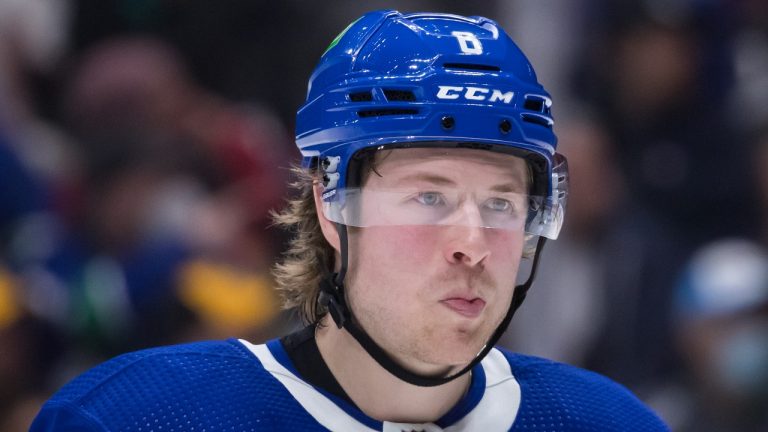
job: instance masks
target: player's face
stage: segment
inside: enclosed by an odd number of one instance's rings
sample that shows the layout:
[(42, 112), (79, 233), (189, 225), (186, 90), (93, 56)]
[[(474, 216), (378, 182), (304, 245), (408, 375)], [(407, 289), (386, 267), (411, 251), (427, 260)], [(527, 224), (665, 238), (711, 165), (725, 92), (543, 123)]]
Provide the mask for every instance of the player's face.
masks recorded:
[[(372, 194), (372, 199), (361, 200), (361, 220), (400, 221), (349, 229), (349, 273), (347, 277), (348, 294), (352, 309), (364, 329), (397, 360), (422, 373), (444, 373), (468, 363), (481, 350), (508, 310), (523, 249), (528, 171), (525, 162), (517, 157), (473, 149), (398, 149), (379, 159), (363, 188), (363, 198), (367, 191), (400, 191), (395, 193)], [(407, 217), (420, 221), (417, 226), (401, 223)], [(436, 224), (422, 223), (432, 217)]]

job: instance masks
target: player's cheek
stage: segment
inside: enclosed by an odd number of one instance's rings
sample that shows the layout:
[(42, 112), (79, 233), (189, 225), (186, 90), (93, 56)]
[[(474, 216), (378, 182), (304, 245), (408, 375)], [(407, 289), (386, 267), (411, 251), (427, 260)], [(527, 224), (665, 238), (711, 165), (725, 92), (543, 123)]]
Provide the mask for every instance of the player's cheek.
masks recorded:
[(429, 226), (395, 226), (391, 227), (380, 227), (377, 234), (378, 242), (381, 246), (382, 253), (386, 253), (388, 259), (395, 260), (405, 268), (408, 268), (417, 264), (430, 262), (435, 254), (440, 243), (440, 233), (441, 227)]

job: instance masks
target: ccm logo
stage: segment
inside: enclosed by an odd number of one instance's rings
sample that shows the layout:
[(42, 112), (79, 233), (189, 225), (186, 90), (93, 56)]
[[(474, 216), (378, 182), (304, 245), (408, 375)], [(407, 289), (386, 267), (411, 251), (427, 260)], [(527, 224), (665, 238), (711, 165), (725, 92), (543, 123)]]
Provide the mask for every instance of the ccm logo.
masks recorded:
[(506, 104), (512, 103), (514, 92), (510, 91), (506, 92), (502, 92), (501, 90), (475, 87), (449, 86), (444, 86), (440, 85), (436, 97), (442, 99), (453, 100), (458, 99), (463, 96), (463, 98), (468, 100), (496, 102), (500, 101)]

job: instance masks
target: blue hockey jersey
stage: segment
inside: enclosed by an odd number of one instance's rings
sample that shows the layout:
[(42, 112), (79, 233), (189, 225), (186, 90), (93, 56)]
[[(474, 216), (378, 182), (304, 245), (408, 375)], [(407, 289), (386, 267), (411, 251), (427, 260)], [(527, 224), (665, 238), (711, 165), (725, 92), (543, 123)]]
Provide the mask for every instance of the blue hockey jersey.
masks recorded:
[(563, 364), (495, 349), (474, 369), (469, 391), (453, 408), (435, 423), (407, 424), (384, 422), (371, 418), (346, 401), (306, 382), (296, 371), (279, 339), (258, 346), (242, 340), (231, 339), (226, 341), (204, 342), (151, 349), (123, 355), (94, 368), (67, 384), (44, 405), (31, 427), (32, 432), (55, 431), (156, 431), (169, 432), (192, 431), (426, 431), (663, 431), (668, 430), (662, 421), (625, 388), (600, 375)]

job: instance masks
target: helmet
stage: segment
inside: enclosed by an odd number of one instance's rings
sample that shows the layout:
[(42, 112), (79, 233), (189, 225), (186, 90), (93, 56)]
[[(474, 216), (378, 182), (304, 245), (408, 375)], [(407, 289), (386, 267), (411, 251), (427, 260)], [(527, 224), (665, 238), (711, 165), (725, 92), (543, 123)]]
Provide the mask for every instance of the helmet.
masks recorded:
[(525, 231), (555, 239), (562, 224), (567, 190), (567, 166), (565, 158), (555, 152), (557, 140), (553, 130), (550, 96), (537, 81), (533, 68), (522, 52), (494, 21), (484, 18), (431, 13), (400, 14), (396, 11), (377, 11), (365, 15), (354, 22), (331, 43), (310, 78), (306, 102), (296, 114), (296, 139), (305, 167), (319, 166), (324, 172), (324, 208), (343, 205), (346, 190), (354, 187), (357, 155), (369, 149), (428, 146), (477, 148), (519, 155), (527, 160), (534, 180), (530, 193), (532, 200)]
[[(533, 68), (522, 52), (496, 23), (485, 18), (432, 13), (401, 14), (396, 11), (380, 11), (367, 14), (351, 24), (330, 44), (310, 78), (306, 103), (298, 110), (296, 122), (296, 141), (303, 157), (303, 167), (319, 169), (323, 177), (322, 210), (329, 220), (336, 222), (340, 241), (341, 269), (321, 281), (319, 302), (327, 309), (337, 326), (346, 329), (381, 366), (404, 381), (421, 386), (441, 385), (466, 373), (486, 355), (503, 333), (532, 283), (541, 249), (546, 238), (556, 238), (563, 220), (567, 182), (567, 162), (556, 151), (550, 96), (537, 81)], [(348, 265), (347, 226), (360, 226), (345, 216), (355, 213), (354, 209), (344, 214), (345, 202), (351, 202), (361, 181), (360, 169), (369, 151), (419, 147), (468, 148), (511, 154), (526, 160), (533, 180), (526, 195), (529, 199), (525, 225), (527, 233), (539, 236), (528, 280), (515, 289), (507, 314), (481, 352), (461, 371), (445, 378), (419, 375), (400, 366), (357, 324), (344, 295), (344, 280)]]

